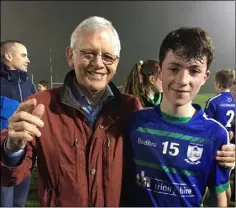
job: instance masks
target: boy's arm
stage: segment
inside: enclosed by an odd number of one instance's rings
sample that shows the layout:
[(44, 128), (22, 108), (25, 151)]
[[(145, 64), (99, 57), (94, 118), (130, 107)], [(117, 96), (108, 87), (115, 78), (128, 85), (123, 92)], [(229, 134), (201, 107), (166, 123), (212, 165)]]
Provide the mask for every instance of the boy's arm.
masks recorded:
[(216, 109), (214, 103), (213, 102), (209, 100), (208, 102), (207, 100), (207, 103), (205, 107), (205, 110), (204, 110), (206, 114), (209, 118), (214, 118), (216, 113)]
[(216, 199), (217, 201), (216, 202), (218, 207), (227, 207), (227, 202), (226, 191), (222, 192), (218, 194), (217, 193)]
[[(215, 159), (212, 163), (210, 173), (209, 173), (207, 186), (209, 187), (210, 193), (214, 195), (216, 206), (225, 207), (227, 207), (227, 200), (226, 191), (229, 187), (229, 173), (230, 169), (222, 167)], [(223, 126), (219, 126), (220, 127), (216, 129), (215, 139), (213, 143), (215, 147), (214, 149), (215, 151), (221, 148), (221, 146), (228, 143), (228, 135), (227, 131)]]

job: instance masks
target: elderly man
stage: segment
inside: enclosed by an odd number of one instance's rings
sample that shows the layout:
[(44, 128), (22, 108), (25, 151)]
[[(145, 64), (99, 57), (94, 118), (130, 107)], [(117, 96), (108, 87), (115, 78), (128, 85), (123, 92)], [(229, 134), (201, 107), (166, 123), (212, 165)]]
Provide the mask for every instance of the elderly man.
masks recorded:
[[(9, 185), (18, 184), (27, 176), (32, 165), (32, 160), (37, 154), (39, 184), (38, 182), (40, 206), (119, 206), (121, 185), (123, 156), (123, 129), (127, 118), (132, 112), (141, 108), (139, 103), (134, 97), (127, 95), (122, 95), (111, 81), (116, 71), (119, 60), (120, 48), (119, 36), (109, 21), (99, 17), (91, 17), (80, 24), (72, 34), (70, 47), (66, 50), (69, 66), (73, 69), (67, 74), (63, 87), (39, 93), (21, 105), (9, 121), (8, 138), (5, 144), (5, 152), (14, 152), (22, 157), (14, 157), (14, 165), (11, 159), (11, 164), (14, 168), (8, 166), (9, 157), (3, 158), (1, 174), (3, 185)], [(3, 139), (8, 135), (3, 133)]]
[[(39, 196), (41, 206), (119, 206), (122, 198), (121, 194), (123, 167), (123, 144), (125, 123), (132, 112), (142, 108), (137, 99), (132, 96), (121, 94), (111, 81), (116, 71), (119, 60), (120, 50), (119, 36), (110, 21), (100, 17), (90, 17), (79, 24), (72, 34), (70, 47), (66, 50), (69, 66), (73, 69), (66, 76), (63, 87), (45, 91), (33, 96), (19, 107), (10, 120), (8, 131), (4, 130), (1, 135), (2, 147), (6, 150), (1, 162), (1, 178), (5, 185), (17, 184), (27, 176), (32, 165), (32, 159), (37, 155), (38, 160)], [(229, 148), (228, 154), (232, 154), (232, 148)], [(10, 160), (6, 153), (12, 153)], [(8, 165), (11, 160), (11, 167)]]
[[(36, 91), (34, 86), (28, 79), (27, 69), (30, 62), (28, 56), (26, 47), (19, 41), (15, 40), (6, 40), (1, 42), (1, 66), (0, 75), (1, 97), (1, 103), (0, 108), (1, 112), (0, 115), (1, 123), (0, 130), (8, 127), (8, 119), (14, 112), (22, 101), (27, 97), (35, 93)], [(25, 206), (26, 199), (28, 194), (30, 181), (30, 177), (27, 177), (24, 181), (16, 186), (6, 187), (0, 187), (1, 193), (1, 207), (11, 206), (18, 206), (20, 207)]]

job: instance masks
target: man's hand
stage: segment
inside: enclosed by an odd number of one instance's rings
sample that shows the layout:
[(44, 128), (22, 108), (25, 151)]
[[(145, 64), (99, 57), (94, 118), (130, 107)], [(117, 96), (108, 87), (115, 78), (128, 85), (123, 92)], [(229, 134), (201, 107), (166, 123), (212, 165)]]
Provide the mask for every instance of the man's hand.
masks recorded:
[(13, 115), (9, 119), (8, 131), (8, 135), (6, 143), (6, 149), (11, 152), (15, 152), (21, 149), (25, 148), (27, 142), (32, 140), (35, 136), (38, 137), (42, 136), (40, 131), (39, 131), (38, 127), (43, 127), (44, 123), (41, 119), (44, 113), (45, 109), (44, 105), (42, 104), (38, 104), (37, 106), (37, 100), (34, 98), (20, 104), (18, 108)]
[[(235, 166), (235, 145), (233, 144), (226, 144), (228, 145), (223, 145), (221, 149), (221, 151), (217, 151), (216, 158), (216, 160), (218, 160), (220, 165), (224, 166), (225, 167), (231, 168)], [(230, 141), (233, 137), (233, 132), (229, 132), (229, 135)]]

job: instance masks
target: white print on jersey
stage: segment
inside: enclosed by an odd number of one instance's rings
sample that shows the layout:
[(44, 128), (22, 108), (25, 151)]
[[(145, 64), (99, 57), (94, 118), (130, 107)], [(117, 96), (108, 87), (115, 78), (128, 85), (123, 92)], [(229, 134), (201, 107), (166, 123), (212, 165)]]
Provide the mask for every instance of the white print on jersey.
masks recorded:
[(202, 162), (199, 161), (202, 155), (203, 151), (203, 147), (201, 147), (189, 145), (188, 148), (187, 153), (187, 157), (189, 158), (185, 159), (185, 161), (190, 164), (198, 164)]
[(173, 183), (155, 178), (153, 178), (146, 176), (144, 171), (142, 171), (136, 175), (136, 181), (137, 185), (142, 187), (143, 188), (152, 192), (158, 193), (161, 194), (170, 195), (179, 197), (195, 197), (195, 195), (193, 189), (196, 185), (190, 185), (183, 183)]
[(138, 143), (139, 144), (147, 146), (156, 147), (156, 143), (152, 142), (149, 140), (143, 140), (140, 138), (139, 137), (137, 141)]

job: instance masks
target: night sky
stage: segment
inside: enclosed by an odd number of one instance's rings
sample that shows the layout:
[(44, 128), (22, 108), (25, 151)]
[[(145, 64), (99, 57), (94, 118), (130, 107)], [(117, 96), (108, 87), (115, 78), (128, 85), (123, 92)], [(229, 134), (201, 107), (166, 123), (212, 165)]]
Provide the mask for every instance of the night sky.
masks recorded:
[[(146, 2), (142, 1), (132, 2), (127, 1), (119, 2), (100, 1), (96, 2), (92, 1), (85, 2), (85, 1), (76, 2), (72, 1), (53, 1), (49, 2), (41, 1), (31, 1), (27, 2), (17, 1), (1, 1), (1, 40), (12, 39), (17, 39), (23, 42), (27, 48), (31, 62), (29, 69), (29, 75), (34, 74), (34, 81), (36, 82), (42, 79), (50, 80), (49, 50), (52, 48), (52, 56), (53, 82), (62, 82), (65, 75), (69, 70), (65, 56), (65, 48), (69, 45), (71, 34), (75, 28), (81, 21), (90, 16), (101, 16), (106, 18), (112, 22), (119, 34), (122, 46), (121, 53), (121, 58), (114, 81), (118, 85), (122, 84), (134, 64), (141, 59), (153, 59), (158, 57), (159, 48), (162, 40), (171, 30), (184, 26), (201, 27), (209, 33), (213, 40), (215, 47), (215, 58), (211, 66), (212, 78), (217, 69), (226, 68), (231, 68), (235, 69), (235, 1), (223, 1), (219, 2), (215, 1), (188, 1), (167, 1)], [(212, 79), (203, 87), (202, 92), (213, 92), (213, 84)]]

